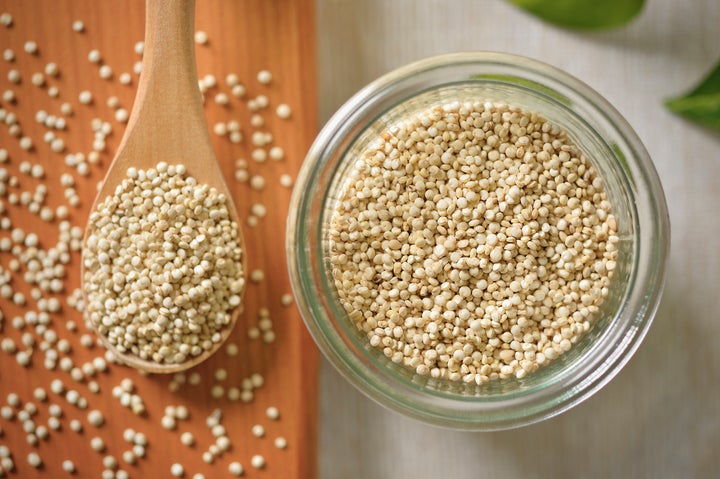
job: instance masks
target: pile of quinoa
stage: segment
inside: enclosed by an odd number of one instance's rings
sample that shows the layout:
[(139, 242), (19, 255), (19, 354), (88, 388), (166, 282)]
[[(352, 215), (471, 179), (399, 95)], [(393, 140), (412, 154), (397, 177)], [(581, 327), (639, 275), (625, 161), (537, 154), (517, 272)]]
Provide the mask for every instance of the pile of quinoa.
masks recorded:
[(114, 193), (103, 200), (89, 218), (89, 232), (83, 252), (83, 287), (87, 297), (86, 315), (96, 329), (121, 353), (132, 354), (142, 359), (163, 364), (181, 363), (213, 348), (222, 338), (221, 330), (230, 323), (232, 310), (240, 305), (245, 283), (238, 226), (231, 218), (226, 197), (208, 185), (200, 184), (186, 173), (185, 165), (170, 165), (161, 161), (154, 169), (142, 170), (131, 168)]
[(331, 270), (339, 299), (354, 324), (386, 357), (423, 375), (480, 384), (490, 380), (525, 376), (567, 351), (590, 329), (608, 290), (617, 258), (617, 222), (596, 169), (563, 130), (535, 114), (499, 102), (448, 102), (413, 115), (383, 132), (372, 144), (359, 153), (331, 217), (328, 233)]

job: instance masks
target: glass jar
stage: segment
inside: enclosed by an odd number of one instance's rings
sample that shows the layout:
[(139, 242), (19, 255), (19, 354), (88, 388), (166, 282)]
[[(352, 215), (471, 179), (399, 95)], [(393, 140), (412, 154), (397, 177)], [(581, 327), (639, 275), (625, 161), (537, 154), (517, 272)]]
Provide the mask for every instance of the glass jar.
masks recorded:
[[(641, 343), (656, 311), (663, 287), (669, 243), (669, 219), (663, 192), (650, 157), (631, 127), (611, 105), (588, 86), (564, 72), (534, 60), (502, 53), (477, 52), (450, 54), (419, 61), (396, 70), (369, 84), (344, 104), (326, 124), (311, 147), (295, 184), (287, 226), (287, 254), (293, 290), (304, 321), (322, 352), (338, 371), (363, 393), (388, 408), (435, 425), (468, 430), (495, 430), (515, 427), (546, 419), (573, 407), (600, 389), (621, 369)], [(503, 102), (537, 114), (562, 128), (599, 171), (618, 222), (618, 259), (608, 296), (602, 304), (592, 327), (569, 351), (521, 379), (516, 378), (492, 380), (479, 385), (424, 376), (385, 357), (351, 321), (338, 299), (328, 258), (328, 226), (335, 206), (359, 152), (393, 124), (430, 106), (445, 102), (470, 98)]]

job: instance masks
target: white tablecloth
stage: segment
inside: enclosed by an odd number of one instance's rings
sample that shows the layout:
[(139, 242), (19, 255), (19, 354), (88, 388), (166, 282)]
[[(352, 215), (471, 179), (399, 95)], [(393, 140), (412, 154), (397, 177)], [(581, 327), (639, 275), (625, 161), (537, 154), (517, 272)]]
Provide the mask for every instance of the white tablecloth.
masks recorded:
[(590, 477), (677, 478), (720, 477), (720, 210), (720, 134), (698, 127), (668, 113), (661, 101), (691, 88), (720, 58), (720, 1), (647, 0), (643, 13), (628, 27), (608, 32), (580, 33), (553, 28), (499, 0), (318, 0), (318, 24), (320, 118), (323, 123), (352, 94), (374, 78), (398, 66), (426, 56), (461, 50), (497, 50), (525, 55), (550, 63), (584, 80), (613, 103), (637, 131), (654, 160), (665, 189), (671, 217), (672, 241), (668, 279), (660, 310), (645, 341), (628, 365), (609, 385), (578, 407), (553, 419), (521, 429), (495, 433), (462, 433), (427, 426), (383, 409), (355, 390), (324, 361), (321, 366), (319, 460), (320, 478)]

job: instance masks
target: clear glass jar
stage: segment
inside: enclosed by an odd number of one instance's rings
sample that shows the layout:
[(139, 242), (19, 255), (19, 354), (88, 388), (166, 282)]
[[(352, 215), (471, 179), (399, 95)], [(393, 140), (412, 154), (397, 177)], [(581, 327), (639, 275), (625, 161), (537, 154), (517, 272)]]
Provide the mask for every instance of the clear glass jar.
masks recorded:
[[(661, 296), (669, 244), (669, 219), (663, 192), (649, 155), (630, 126), (613, 107), (596, 92), (570, 75), (537, 61), (501, 53), (478, 52), (450, 54), (419, 61), (385, 75), (358, 92), (327, 122), (309, 151), (295, 185), (287, 227), (287, 253), (292, 284), (299, 309), (318, 346), (332, 364), (358, 389), (387, 408), (435, 425), (468, 430), (494, 430), (516, 427), (552, 417), (583, 401), (605, 385), (622, 368), (640, 344), (651, 323)], [(565, 130), (578, 147), (589, 157), (603, 179), (619, 226), (618, 260), (610, 291), (595, 319), (594, 325), (569, 351), (524, 378), (493, 380), (479, 385), (422, 376), (384, 356), (350, 320), (338, 300), (328, 259), (328, 223), (358, 151), (397, 121), (434, 104), (472, 98), (501, 101), (538, 114)]]

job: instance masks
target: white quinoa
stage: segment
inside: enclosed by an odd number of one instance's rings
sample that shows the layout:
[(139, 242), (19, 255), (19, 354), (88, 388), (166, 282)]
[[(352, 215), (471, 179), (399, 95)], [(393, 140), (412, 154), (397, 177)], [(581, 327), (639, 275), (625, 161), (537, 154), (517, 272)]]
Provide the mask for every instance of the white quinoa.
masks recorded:
[(240, 304), (245, 281), (241, 262), (242, 254), (237, 225), (232, 221), (225, 196), (185, 174), (184, 166), (159, 163), (156, 169), (144, 170), (128, 169), (128, 176), (113, 194), (104, 199), (89, 219), (90, 230), (83, 256), (85, 271), (83, 282), (88, 299), (87, 314), (99, 333), (103, 335), (121, 352), (136, 355), (142, 359), (166, 364), (181, 363), (210, 349), (221, 339), (221, 331), (230, 321), (232, 310)]
[(601, 180), (590, 160), (575, 146), (564, 131), (533, 113), (496, 102), (452, 102), (426, 109), (389, 128), (372, 145), (360, 152), (333, 212), (328, 233), (331, 270), (340, 300), (353, 322), (385, 356), (423, 375), (480, 384), (490, 380), (525, 376), (569, 349), (590, 327), (608, 290), (617, 255), (617, 224)]

